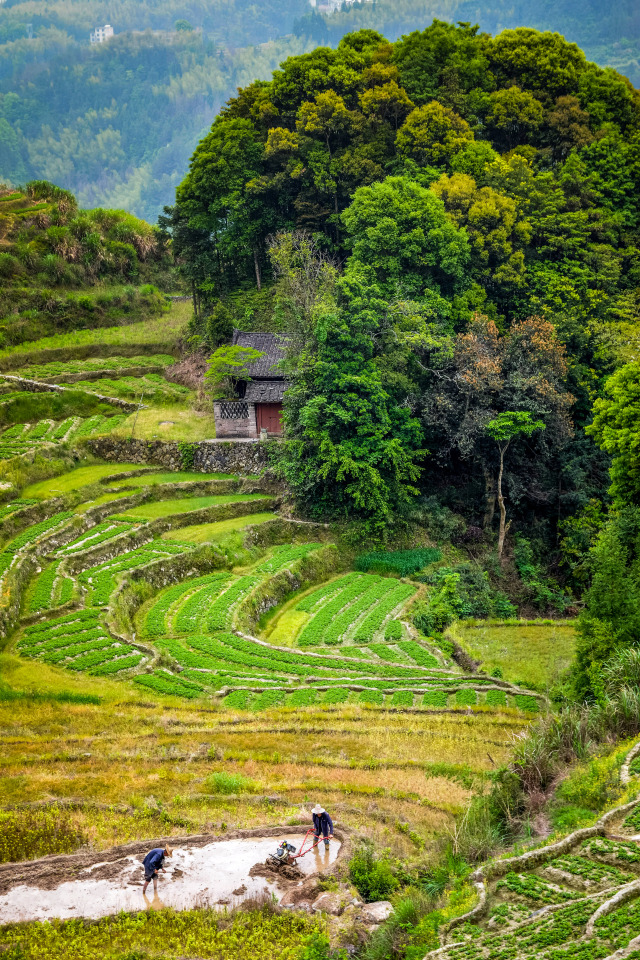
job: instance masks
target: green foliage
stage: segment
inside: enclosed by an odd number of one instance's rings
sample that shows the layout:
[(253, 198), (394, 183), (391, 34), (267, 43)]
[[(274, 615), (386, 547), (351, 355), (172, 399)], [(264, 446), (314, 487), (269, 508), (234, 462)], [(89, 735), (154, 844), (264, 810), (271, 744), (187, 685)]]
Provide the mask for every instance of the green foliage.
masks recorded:
[(612, 484), (610, 492), (617, 504), (640, 503), (640, 471), (638, 453), (640, 446), (639, 416), (640, 412), (640, 363), (634, 362), (625, 365), (611, 376), (605, 385), (605, 396), (595, 399), (593, 422), (586, 431), (595, 438), (600, 447), (613, 456), (611, 471)]
[(556, 582), (545, 574), (542, 563), (535, 558), (533, 545), (524, 537), (517, 536), (514, 554), (514, 561), (523, 582), (527, 588), (528, 598), (532, 604), (540, 610), (555, 609), (562, 613), (570, 602), (570, 598), (559, 588)]
[(461, 576), (457, 573), (447, 573), (438, 585), (430, 594), (427, 601), (416, 605), (413, 616), (414, 622), (418, 628), (425, 634), (440, 633), (462, 612), (462, 603), (458, 591), (458, 584)]
[(188, 471), (193, 469), (195, 458), (195, 453), (197, 448), (196, 444), (185, 441), (179, 441), (178, 444), (180, 459), (183, 470)]
[(214, 350), (232, 338), (234, 324), (233, 317), (230, 311), (224, 303), (218, 302), (213, 308), (210, 315), (206, 319), (206, 339), (208, 347)]
[(380, 573), (389, 572), (397, 573), (401, 577), (406, 577), (428, 565), (441, 559), (441, 551), (436, 548), (419, 548), (414, 550), (396, 551), (384, 551), (372, 552), (360, 555), (356, 558), (354, 566), (357, 570), (368, 571), (373, 570)]
[(399, 882), (395, 875), (388, 855), (375, 853), (372, 845), (368, 843), (361, 843), (356, 849), (349, 863), (349, 878), (365, 901), (372, 902), (388, 899), (391, 894), (398, 888)]
[(206, 387), (212, 394), (214, 398), (233, 395), (233, 382), (250, 380), (250, 374), (248, 369), (252, 363), (259, 359), (264, 354), (257, 350), (236, 345), (219, 347), (207, 362), (207, 370), (204, 376)]
[(217, 771), (207, 776), (205, 784), (208, 791), (215, 794), (238, 794), (252, 792), (255, 786), (252, 780), (239, 773), (231, 773), (227, 771)]
[(81, 829), (75, 826), (69, 814), (52, 807), (42, 810), (7, 812), (0, 812), (0, 863), (35, 859), (46, 856), (72, 853), (89, 842), (88, 838)]
[(607, 682), (601, 671), (605, 663), (617, 650), (637, 646), (640, 580), (638, 548), (640, 529), (640, 509), (634, 505), (622, 509), (610, 518), (598, 536), (592, 552), (591, 567), (592, 576), (590, 586), (585, 595), (585, 610), (579, 619), (575, 682), (578, 695), (603, 697)]
[(522, 412), (505, 411), (487, 424), (486, 430), (488, 435), (501, 447), (506, 448), (512, 440), (519, 436), (529, 436), (537, 430), (545, 430), (545, 425), (543, 421), (532, 421), (530, 412)]
[(421, 296), (428, 290), (438, 293), (456, 293), (462, 286), (468, 254), (466, 235), (455, 228), (446, 215), (443, 203), (433, 193), (407, 178), (389, 177), (383, 182), (356, 190), (350, 205), (343, 214), (353, 258), (373, 270), (382, 293), (390, 297), (400, 288), (405, 296)]
[(341, 303), (337, 313), (325, 316), (316, 329), (315, 357), (304, 351), (295, 359), (300, 375), (285, 396), (284, 424), (288, 438), (278, 458), (278, 469), (289, 484), (302, 510), (313, 515), (324, 514), (361, 520), (368, 535), (380, 537), (395, 511), (403, 509), (417, 492), (414, 483), (420, 472), (417, 462), (420, 456), (421, 432), (419, 424), (406, 407), (400, 407), (384, 388), (371, 354), (371, 338), (379, 323), (379, 313), (384, 307), (380, 292), (364, 267), (357, 267), (339, 283)]
[(432, 587), (440, 588), (448, 577), (456, 575), (457, 614), (461, 619), (493, 617), (503, 619), (515, 616), (517, 612), (516, 608), (501, 591), (494, 589), (491, 585), (487, 571), (480, 569), (476, 564), (462, 563), (452, 567), (446, 566), (439, 567), (432, 573), (418, 577)]

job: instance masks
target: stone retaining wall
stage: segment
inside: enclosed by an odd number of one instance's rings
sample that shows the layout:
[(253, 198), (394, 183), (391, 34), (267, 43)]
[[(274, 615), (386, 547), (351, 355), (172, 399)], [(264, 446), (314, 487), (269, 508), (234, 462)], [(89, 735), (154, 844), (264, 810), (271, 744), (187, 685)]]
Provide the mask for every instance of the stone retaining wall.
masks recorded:
[(189, 470), (205, 473), (227, 473), (244, 475), (259, 474), (268, 467), (267, 447), (258, 441), (235, 441), (209, 440), (187, 445), (189, 454), (193, 453), (193, 463), (182, 454), (178, 443), (132, 439), (118, 439), (110, 437), (96, 437), (82, 442), (96, 456), (107, 461), (129, 463), (156, 464), (171, 470)]

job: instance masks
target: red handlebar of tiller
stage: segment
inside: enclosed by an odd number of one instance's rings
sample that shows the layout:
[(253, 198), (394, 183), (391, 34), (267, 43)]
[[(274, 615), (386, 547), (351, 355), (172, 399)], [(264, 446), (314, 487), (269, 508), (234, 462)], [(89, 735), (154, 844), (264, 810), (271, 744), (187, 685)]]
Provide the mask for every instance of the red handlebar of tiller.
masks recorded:
[(291, 857), (292, 860), (297, 859), (303, 856), (318, 846), (322, 838), (319, 836), (315, 843), (306, 850), (304, 850), (304, 846), (310, 834), (315, 831), (311, 827), (305, 836), (301, 845), (299, 853)]

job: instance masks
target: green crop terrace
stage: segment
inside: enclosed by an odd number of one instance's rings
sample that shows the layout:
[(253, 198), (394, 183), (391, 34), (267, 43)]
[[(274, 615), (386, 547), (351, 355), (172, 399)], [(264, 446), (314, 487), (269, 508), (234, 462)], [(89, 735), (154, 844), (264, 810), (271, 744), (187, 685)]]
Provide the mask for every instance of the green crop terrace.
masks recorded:
[[(95, 464), (25, 489), (23, 499), (7, 504), (4, 523), (39, 504), (39, 518), (8, 538), (0, 555), (0, 576), (9, 588), (30, 556), (38, 562), (22, 592), (23, 625), (16, 634), (15, 648), (24, 659), (98, 677), (122, 679), (148, 691), (193, 700), (214, 697), (224, 708), (257, 711), (271, 707), (353, 704), (398, 710), (538, 710), (540, 699), (519, 686), (487, 676), (466, 674), (429, 641), (410, 630), (406, 613), (423, 586), (409, 580), (358, 571), (336, 573), (337, 547), (317, 541), (273, 544), (251, 549), (242, 546), (245, 528), (267, 525), (274, 519), (273, 500), (261, 493), (233, 493), (234, 478), (221, 479), (232, 492), (201, 495), (203, 475)], [(132, 589), (139, 597), (127, 622), (118, 621), (119, 605)], [(48, 511), (46, 495), (73, 497), (79, 506)], [(275, 609), (262, 637), (258, 621), (264, 606)]]

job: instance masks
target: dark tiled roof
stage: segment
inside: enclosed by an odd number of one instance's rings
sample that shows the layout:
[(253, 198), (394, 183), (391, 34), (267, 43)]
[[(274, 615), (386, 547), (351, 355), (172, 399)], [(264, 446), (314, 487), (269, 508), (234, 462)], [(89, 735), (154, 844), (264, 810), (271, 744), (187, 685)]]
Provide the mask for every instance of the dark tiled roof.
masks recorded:
[(275, 380), (267, 381), (253, 380), (247, 384), (245, 396), (244, 400), (248, 402), (267, 403), (273, 403), (282, 401), (287, 384), (284, 380)]
[(283, 375), (281, 369), (277, 366), (284, 356), (282, 339), (275, 334), (265, 333), (250, 333), (234, 330), (233, 344), (259, 351), (265, 355), (248, 365), (247, 370), (250, 376), (255, 379), (282, 379)]

